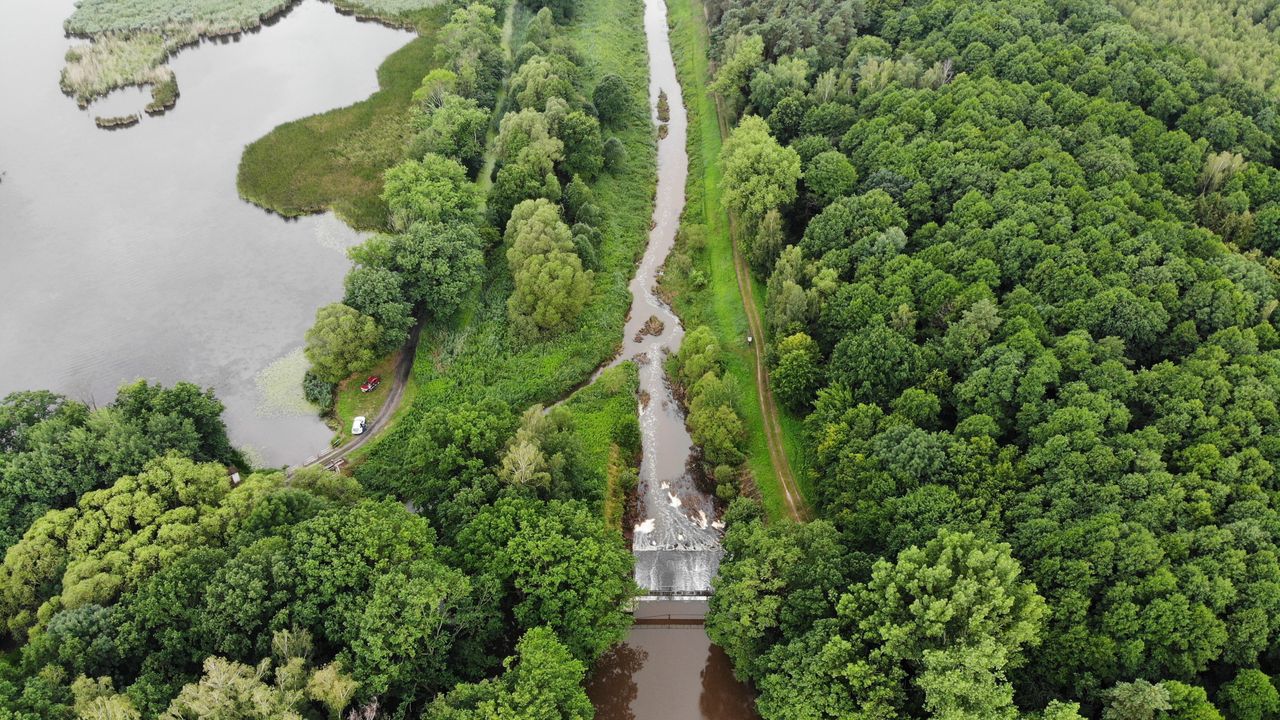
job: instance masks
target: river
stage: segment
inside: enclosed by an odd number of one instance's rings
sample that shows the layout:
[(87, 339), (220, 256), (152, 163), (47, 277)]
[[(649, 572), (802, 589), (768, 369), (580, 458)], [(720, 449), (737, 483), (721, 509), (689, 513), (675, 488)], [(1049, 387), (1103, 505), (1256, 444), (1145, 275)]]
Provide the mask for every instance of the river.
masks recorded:
[[(697, 488), (690, 468), (693, 444), (663, 366), (667, 354), (678, 352), (685, 333), (678, 317), (655, 293), (659, 272), (674, 244), (684, 203), (687, 174), (687, 117), (669, 42), (665, 0), (646, 0), (644, 21), (650, 70), (649, 100), (654, 123), (660, 123), (656, 108), (661, 92), (667, 94), (670, 111), (667, 135), (658, 142), (654, 217), (648, 244), (630, 286), (633, 301), (624, 332), (624, 350), (614, 362), (637, 360), (642, 401), (639, 416), (643, 452), (637, 489), (640, 520), (633, 533), (637, 585), (653, 594), (686, 596), (670, 600), (641, 600), (636, 607), (637, 622), (625, 642), (596, 663), (588, 688), (600, 720), (749, 720), (756, 717), (750, 689), (735, 680), (726, 655), (711, 643), (700, 621), (706, 610), (705, 599), (686, 597), (710, 595), (722, 552), (713, 499)], [(646, 335), (641, 332), (651, 317), (661, 322), (662, 332)]]
[(266, 465), (295, 464), (327, 447), (331, 433), (303, 401), (298, 381), (305, 364), (299, 348), (318, 306), (341, 298), (347, 248), (361, 237), (329, 214), (287, 222), (240, 200), (234, 183), (242, 147), (283, 122), (362, 100), (377, 89), (376, 67), (412, 35), (338, 14), (329, 4), (307, 0), (259, 32), (183, 50), (171, 60), (182, 95), (173, 111), (123, 131), (97, 129), (92, 116), (139, 111), (148, 96), (140, 90), (120, 91), (85, 113), (59, 91), (58, 79), (66, 49), (78, 41), (63, 37), (62, 22), (73, 10), (73, 0), (5, 0), (0, 3), (0, 259), (0, 395), (19, 389), (46, 388), (101, 405), (112, 400), (117, 385), (140, 377), (170, 383), (183, 379), (213, 388), (224, 403), (232, 440)]

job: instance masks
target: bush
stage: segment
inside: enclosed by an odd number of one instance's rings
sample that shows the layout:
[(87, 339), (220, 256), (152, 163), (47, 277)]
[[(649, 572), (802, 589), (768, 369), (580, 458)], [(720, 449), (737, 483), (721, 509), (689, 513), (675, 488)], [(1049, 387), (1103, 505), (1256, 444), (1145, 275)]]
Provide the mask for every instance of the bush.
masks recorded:
[(739, 495), (740, 485), (736, 470), (728, 465), (721, 464), (716, 467), (713, 474), (716, 487), (716, 496), (721, 500), (727, 503), (732, 501)]
[(303, 387), (306, 400), (319, 408), (322, 414), (326, 414), (332, 410), (337, 385), (320, 378), (310, 369), (304, 374)]
[(603, 123), (611, 125), (623, 120), (633, 101), (631, 90), (624, 79), (615, 74), (609, 74), (600, 79), (593, 93), (592, 99), (600, 119)]
[(613, 426), (611, 432), (612, 439), (626, 454), (637, 455), (641, 449), (641, 437), (638, 424), (633, 417), (628, 416), (618, 420)]
[(627, 159), (627, 152), (625, 147), (620, 139), (616, 137), (610, 137), (604, 144), (604, 148), (603, 152), (605, 167), (610, 170), (615, 172), (619, 171), (625, 166)]

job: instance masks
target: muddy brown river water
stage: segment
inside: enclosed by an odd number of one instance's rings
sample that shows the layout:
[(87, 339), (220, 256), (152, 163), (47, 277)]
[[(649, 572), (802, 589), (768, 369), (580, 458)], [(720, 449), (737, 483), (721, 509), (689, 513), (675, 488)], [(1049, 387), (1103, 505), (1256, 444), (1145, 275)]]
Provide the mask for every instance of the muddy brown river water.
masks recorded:
[(260, 32), (182, 50), (172, 60), (182, 97), (170, 113), (125, 130), (105, 131), (95, 127), (92, 116), (137, 112), (148, 96), (138, 89), (117, 93), (85, 112), (58, 89), (65, 50), (76, 42), (63, 36), (62, 24), (73, 8), (73, 0), (4, 0), (0, 7), (0, 393), (43, 387), (102, 405), (112, 399), (118, 384), (141, 377), (169, 383), (183, 379), (214, 388), (224, 404), (233, 441), (267, 465), (294, 464), (326, 447), (331, 434), (302, 399), (299, 381), (306, 364), (299, 350), (317, 307), (340, 297), (348, 262), (343, 251), (361, 238), (330, 215), (287, 222), (240, 200), (234, 183), (242, 147), (283, 122), (364, 99), (377, 88), (376, 67), (412, 35), (338, 14), (330, 4), (306, 0)]
[[(650, 71), (649, 102), (657, 124), (656, 105), (661, 91), (667, 94), (670, 107), (667, 136), (658, 142), (654, 220), (647, 247), (630, 286), (633, 300), (624, 338), (624, 349), (617, 361), (640, 359), (640, 387), (648, 398), (639, 411), (643, 451), (638, 487), (640, 520), (633, 533), (637, 584), (654, 594), (708, 595), (719, 564), (721, 528), (715, 520), (713, 499), (698, 490), (687, 468), (693, 445), (663, 369), (663, 358), (679, 349), (685, 331), (678, 317), (654, 292), (660, 270), (672, 248), (684, 204), (688, 165), (686, 150), (687, 119), (670, 46), (664, 0), (645, 0), (645, 25)], [(750, 720), (757, 717), (750, 689), (737, 681), (723, 651), (711, 643), (701, 623), (706, 600), (675, 599), (640, 602), (636, 609), (637, 622), (625, 642), (596, 663), (588, 690), (601, 720)], [(663, 331), (655, 336), (637, 334), (651, 316), (662, 321)]]

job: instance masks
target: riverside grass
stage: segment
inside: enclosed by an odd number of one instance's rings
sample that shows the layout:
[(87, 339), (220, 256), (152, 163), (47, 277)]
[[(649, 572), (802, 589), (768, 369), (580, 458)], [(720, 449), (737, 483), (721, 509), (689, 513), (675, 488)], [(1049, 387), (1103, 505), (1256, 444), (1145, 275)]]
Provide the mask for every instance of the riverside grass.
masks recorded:
[(245, 148), (237, 173), (237, 188), (243, 199), (286, 217), (296, 217), (330, 209), (351, 226), (363, 230), (384, 230), (387, 224), (387, 208), (380, 198), (383, 171), (401, 160), (411, 133), (409, 109), (413, 93), (434, 64), (435, 33), (447, 22), (447, 8), (439, 5), (414, 14), (413, 24), (419, 35), (385, 60), (376, 72), (380, 89), (364, 101), (283, 124)]
[[(172, 106), (177, 98), (177, 80), (165, 61), (182, 47), (197, 43), (202, 39), (252, 31), (291, 8), (298, 0), (81, 0), (63, 26), (69, 33), (89, 40), (68, 50), (59, 85), (83, 107), (114, 90), (132, 86), (152, 86), (152, 101), (145, 110), (154, 115)], [(338, 10), (399, 27), (413, 27), (424, 12), (439, 5), (444, 0), (332, 0)]]
[(602, 513), (608, 526), (621, 531), (629, 483), (622, 478), (628, 472), (634, 473), (634, 459), (639, 455), (640, 449), (626, 440), (627, 446), (619, 445), (619, 438), (632, 438), (638, 443), (640, 436), (638, 420), (637, 395), (639, 387), (638, 366), (632, 362), (626, 362), (604, 371), (595, 381), (572, 394), (563, 404), (573, 413), (575, 433), (580, 439), (585, 462), (602, 492), (603, 502)]

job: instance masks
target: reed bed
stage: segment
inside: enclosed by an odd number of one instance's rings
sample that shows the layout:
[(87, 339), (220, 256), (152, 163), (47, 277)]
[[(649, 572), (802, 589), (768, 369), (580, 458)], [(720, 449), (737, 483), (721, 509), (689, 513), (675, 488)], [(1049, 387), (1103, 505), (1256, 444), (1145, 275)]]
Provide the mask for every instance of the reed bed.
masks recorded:
[(95, 36), (107, 33), (131, 33), (141, 31), (159, 32), (167, 35), (176, 32), (181, 35), (207, 36), (222, 35), (251, 30), (288, 7), (290, 0), (81, 0), (72, 15), (64, 24), (67, 31), (77, 35)]
[(156, 85), (173, 81), (173, 72), (163, 63), (169, 52), (169, 42), (160, 33), (142, 32), (126, 36), (106, 35), (90, 43), (74, 47), (68, 51), (60, 82), (63, 91), (73, 96), (81, 107), (87, 107), (91, 101), (116, 89), (136, 85)]

